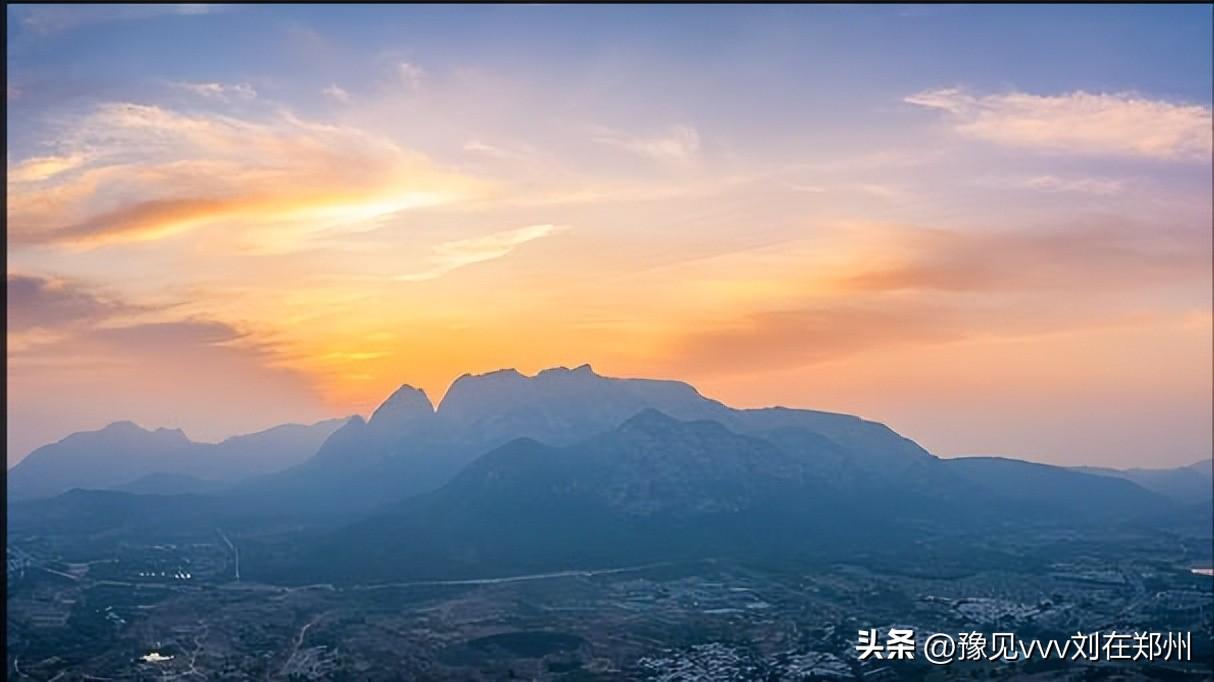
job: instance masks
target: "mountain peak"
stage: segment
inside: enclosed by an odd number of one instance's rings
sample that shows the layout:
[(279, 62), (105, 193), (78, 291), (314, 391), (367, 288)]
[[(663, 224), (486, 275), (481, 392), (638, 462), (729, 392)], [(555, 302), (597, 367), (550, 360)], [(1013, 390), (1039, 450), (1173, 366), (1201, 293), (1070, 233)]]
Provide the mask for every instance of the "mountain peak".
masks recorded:
[(471, 405), (479, 405), (488, 400), (508, 399), (518, 387), (527, 385), (529, 378), (512, 368), (505, 368), (481, 374), (465, 373), (456, 379), (451, 385), (444, 396), (438, 408), (439, 413), (459, 412), (466, 409)]
[(471, 380), (487, 380), (502, 379), (527, 378), (515, 368), (502, 368), (480, 374), (466, 373), (457, 378), (456, 382)]
[(536, 376), (537, 378), (560, 376), (599, 377), (588, 362), (571, 369), (563, 366), (548, 368), (540, 371)]
[(514, 368), (503, 368), (479, 374), (467, 373), (461, 375), (453, 382), (453, 386), (460, 383), (509, 380), (528, 380), (568, 376), (604, 378), (595, 372), (589, 363), (584, 363), (573, 368), (558, 366), (542, 369), (533, 376), (526, 375)]
[(381, 424), (387, 422), (398, 422), (402, 419), (430, 416), (434, 415), (434, 407), (424, 390), (413, 387), (407, 384), (403, 384), (386, 400), (374, 411), (368, 423)]

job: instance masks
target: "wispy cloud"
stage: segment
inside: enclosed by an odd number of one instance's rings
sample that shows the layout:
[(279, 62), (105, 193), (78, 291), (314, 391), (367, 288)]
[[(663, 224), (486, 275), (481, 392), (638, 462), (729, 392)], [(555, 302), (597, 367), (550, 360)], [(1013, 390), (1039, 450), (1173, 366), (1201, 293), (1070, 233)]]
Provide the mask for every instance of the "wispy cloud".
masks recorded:
[(9, 274), (7, 278), (6, 297), (7, 324), (10, 332), (28, 332), (32, 330), (55, 330), (82, 324), (89, 324), (126, 314), (141, 312), (144, 308), (130, 305), (118, 298), (101, 293), (76, 281), (59, 278), (21, 274)]
[(83, 153), (72, 153), (60, 156), (55, 155), (28, 158), (16, 164), (9, 164), (7, 171), (7, 182), (12, 183), (27, 183), (44, 181), (60, 174), (80, 167), (86, 162), (87, 156)]
[(435, 247), (431, 266), (419, 272), (398, 275), (396, 279), (402, 281), (421, 281), (434, 279), (462, 267), (501, 258), (509, 254), (523, 244), (549, 236), (568, 227), (549, 224), (539, 224), (494, 233), (487, 235), (468, 239), (446, 242)]
[(679, 371), (709, 374), (793, 368), (835, 360), (874, 349), (953, 340), (965, 333), (955, 313), (942, 306), (915, 302), (894, 306), (884, 306), (870, 302), (841, 301), (830, 303), (807, 304), (800, 308), (752, 311), (702, 329), (691, 329), (675, 339), (668, 352), (668, 362)]
[(612, 146), (659, 161), (670, 162), (688, 162), (698, 155), (701, 145), (699, 133), (695, 128), (688, 125), (679, 124), (671, 127), (663, 134), (652, 136), (637, 136), (606, 128), (594, 128), (593, 139), (598, 142)]
[(223, 100), (238, 99), (251, 99), (257, 97), (257, 92), (251, 85), (244, 83), (227, 84), (218, 82), (173, 82), (171, 86), (203, 97)]
[(916, 198), (914, 193), (902, 187), (888, 184), (870, 183), (817, 184), (810, 184), (788, 181), (780, 183), (792, 191), (811, 194), (819, 194), (837, 192), (856, 193), (874, 197), (888, 202), (904, 201)]
[(1014, 92), (1001, 94), (977, 95), (962, 89), (950, 88), (919, 92), (903, 99), (908, 103), (945, 112), (959, 134), (1000, 144), (1063, 153), (1116, 155), (1178, 160), (1209, 161), (1212, 149), (1211, 108), (1204, 106), (1148, 99), (1131, 93), (1096, 94), (1080, 91), (1054, 96)]
[(115, 362), (122, 358), (121, 364), (138, 363), (141, 355), (157, 353), (170, 360), (174, 349), (202, 348), (223, 346), (248, 355), (248, 359), (270, 360), (277, 352), (271, 343), (233, 325), (213, 319), (183, 316), (177, 304), (137, 302), (103, 290), (93, 283), (83, 280), (32, 274), (8, 274), (7, 279), (7, 320), (10, 345), (10, 363), (19, 366), (43, 365), (61, 356), (71, 356), (72, 347), (88, 346), (91, 352), (80, 354), (94, 359), (102, 349)]
[(1128, 221), (1106, 218), (1048, 230), (991, 231), (987, 230), (964, 231), (940, 229), (875, 229), (885, 247), (885, 253), (867, 254), (864, 265), (842, 279), (843, 290), (855, 292), (998, 292), (1142, 290), (1161, 283), (1195, 282), (1209, 275), (1210, 236), (1208, 230), (1144, 225)]
[(506, 148), (502, 146), (485, 142), (479, 139), (474, 138), (465, 142), (463, 146), (463, 150), (471, 153), (483, 155), (500, 159), (515, 159), (524, 156), (522, 152)]
[(345, 89), (335, 84), (331, 84), (322, 90), (322, 94), (331, 99), (337, 102), (343, 103), (347, 103), (351, 101), (351, 96)]
[[(333, 224), (355, 223), (406, 209), (444, 204), (470, 195), (483, 185), (470, 177), (441, 169), (424, 156), (404, 149), (389, 140), (354, 128), (312, 123), (285, 112), (266, 120), (249, 120), (214, 114), (180, 112), (156, 106), (119, 103), (103, 105), (59, 132), (58, 145), (68, 150), (59, 156), (23, 160), (10, 167), (8, 229), (10, 244), (55, 243), (85, 246), (157, 239), (217, 222), (241, 220), (246, 237), (255, 240), (257, 225), (274, 224), (289, 237), (298, 238)], [(21, 180), (55, 177), (70, 167), (76, 171), (56, 182), (26, 183)], [(83, 150), (89, 150), (88, 163), (80, 164)]]
[(115, 21), (144, 19), (162, 16), (195, 16), (211, 14), (232, 9), (233, 5), (194, 3), (181, 4), (121, 4), (99, 5), (36, 5), (14, 6), (20, 23), (23, 28), (39, 34), (50, 34), (63, 32), (87, 25)]
[[(215, 421), (245, 420), (246, 428), (260, 428), (304, 414), (322, 415), (311, 378), (286, 367), (285, 349), (261, 332), (213, 318), (184, 316), (172, 305), (148, 305), (103, 292), (90, 282), (34, 275), (8, 275), (8, 375), (10, 396), (16, 397), (16, 408), (28, 415), (49, 414), (57, 417), (49, 422), (27, 424), (28, 431), (8, 439), (22, 454), (36, 445), (68, 432), (123, 417), (149, 423), (185, 427), (193, 433), (221, 435), (231, 426), (217, 429)], [(213, 400), (236, 376), (247, 388), (223, 401)], [(146, 395), (172, 396), (171, 400), (146, 401)], [(176, 392), (183, 384), (192, 387), (187, 393)]]
[(1104, 177), (1061, 177), (1053, 175), (1036, 175), (1022, 178), (1011, 183), (1030, 189), (1039, 189), (1044, 192), (1076, 192), (1082, 194), (1095, 194), (1101, 197), (1111, 197), (1115, 194), (1120, 194), (1125, 191), (1125, 181)]
[(402, 61), (397, 66), (398, 75), (402, 83), (409, 92), (415, 92), (421, 88), (426, 73), (422, 67), (413, 63)]
[[(720, 307), (686, 324), (670, 338), (665, 361), (682, 372), (729, 374), (792, 368), (840, 361), (853, 356), (976, 339), (1004, 339), (1130, 324), (1147, 328), (1163, 319), (1173, 323), (1189, 314), (1191, 303), (1168, 301), (1168, 292), (1209, 287), (1211, 238), (1207, 229), (1160, 227), (1109, 219), (1018, 231), (927, 229), (900, 225), (852, 224), (802, 260), (828, 253), (799, 277), (778, 274), (779, 260), (764, 260), (765, 270), (728, 284), (727, 292), (754, 290), (765, 295), (730, 297), (717, 295)], [(1150, 313), (1144, 316), (1142, 301), (1151, 301)], [(796, 254), (795, 244), (782, 249)]]

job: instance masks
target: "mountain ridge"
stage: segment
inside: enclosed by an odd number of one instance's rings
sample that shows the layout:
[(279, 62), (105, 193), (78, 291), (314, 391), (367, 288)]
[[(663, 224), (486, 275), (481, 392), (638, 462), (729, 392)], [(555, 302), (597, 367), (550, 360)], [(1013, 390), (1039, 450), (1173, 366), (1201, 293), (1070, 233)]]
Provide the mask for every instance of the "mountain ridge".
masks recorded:
[(256, 432), (232, 436), (217, 442), (192, 442), (180, 428), (147, 429), (129, 420), (118, 421), (96, 430), (76, 432), (36, 449), (7, 471), (8, 494), (15, 499), (52, 496), (74, 488), (104, 489), (129, 485), (153, 475), (187, 476), (212, 482), (236, 480), (264, 474), (290, 466), (310, 456), (330, 434), (340, 426), (341, 420), (330, 419), (310, 424), (282, 424)]
[[(854, 455), (868, 459), (872, 469), (903, 467), (910, 460), (933, 457), (927, 451), (883, 425), (849, 415), (781, 407), (738, 410), (703, 395), (691, 384), (673, 380), (604, 377), (585, 364), (572, 368), (552, 367), (528, 376), (512, 368), (459, 376), (431, 413), (421, 392), (405, 384), (379, 406), (369, 421), (350, 420), (334, 433), (311, 459), (260, 482), (249, 494), (270, 495), (292, 505), (292, 498), (309, 498), (315, 506), (361, 513), (405, 496), (435, 490), (477, 457), (518, 437), (528, 437), (553, 446), (569, 445), (591, 435), (609, 431), (648, 407), (681, 420), (712, 420), (738, 433), (756, 434), (791, 426), (823, 435)], [(329, 493), (333, 479), (360, 487), (359, 499), (337, 499)], [(381, 414), (402, 414), (393, 407), (407, 403), (412, 407), (405, 419), (378, 419)]]
[(725, 555), (821, 559), (860, 549), (870, 542), (901, 542), (929, 526), (939, 533), (981, 533), (1014, 519), (1028, 526), (1056, 523), (1059, 517), (1076, 526), (1114, 522), (1145, 510), (1168, 511), (1171, 503), (1133, 483), (1008, 459), (989, 472), (983, 460), (956, 465), (948, 460), (924, 460), (918, 477), (871, 478), (863, 468), (854, 471), (850, 484), (839, 486), (831, 469), (823, 467), (813, 446), (796, 452), (758, 437), (737, 433), (712, 420), (682, 421), (648, 408), (611, 430), (570, 445), (555, 446), (522, 436), (480, 456), (439, 489), (404, 499), (324, 535), (289, 567), (266, 568), (273, 580), (357, 582), (475, 575), (488, 565), (498, 572), (560, 570), (591, 564), (609, 566), (623, 556), (632, 561), (662, 561)]
[[(435, 407), (423, 391), (403, 384), (370, 415), (333, 421), (312, 455), (292, 466), (221, 489), (186, 472), (152, 471), (114, 483), (121, 490), (99, 495), (80, 490), (14, 507), (24, 529), (37, 526), (39, 517), (50, 519), (61, 528), (118, 526), (135, 535), (143, 528), (240, 526), (290, 533), (291, 542), (250, 543), (240, 549), (250, 575), (274, 582), (354, 582), (570, 569), (579, 566), (715, 557), (821, 561), (868, 556), (876, 548), (913, 552), (921, 536), (946, 543), (1014, 528), (1081, 533), (1112, 524), (1207, 522), (1172, 499), (1123, 478), (1006, 458), (941, 459), (883, 424), (850, 415), (780, 407), (736, 409), (704, 396), (684, 382), (603, 377), (587, 366), (546, 370), (530, 377), (513, 370), (468, 376)], [(116, 439), (133, 434), (157, 442), (190, 443), (179, 431), (149, 432), (121, 422), (106, 433)], [(298, 431), (286, 426), (226, 441), (242, 447)]]

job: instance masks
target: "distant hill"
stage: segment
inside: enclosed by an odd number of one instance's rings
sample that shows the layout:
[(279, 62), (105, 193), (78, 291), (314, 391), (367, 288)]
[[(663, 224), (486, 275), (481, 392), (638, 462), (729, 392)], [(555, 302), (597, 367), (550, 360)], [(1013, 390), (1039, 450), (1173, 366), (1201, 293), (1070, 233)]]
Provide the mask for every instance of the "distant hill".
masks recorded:
[(1186, 466), (1173, 468), (1153, 469), (1142, 468), (1120, 469), (1093, 467), (1075, 467), (1076, 471), (1124, 479), (1135, 483), (1142, 487), (1168, 497), (1187, 502), (1209, 504), (1214, 496), (1214, 460), (1206, 459)]
[(1131, 512), (1167, 508), (1164, 498), (1130, 481), (1104, 477), (1056, 466), (998, 457), (970, 457), (940, 460), (943, 465), (971, 485), (979, 488), (994, 501), (1022, 508), (1019, 512), (1021, 516), (1062, 514), (1094, 518), (1105, 517), (1111, 519), (1125, 518)]
[(151, 473), (127, 483), (109, 488), (114, 491), (139, 494), (160, 495), (198, 494), (223, 491), (229, 484), (222, 481), (207, 480), (186, 474), (162, 473)]
[(229, 438), (219, 443), (198, 443), (191, 441), (178, 429), (146, 430), (129, 421), (117, 422), (97, 431), (75, 433), (55, 443), (38, 448), (6, 473), (9, 498), (24, 499), (53, 496), (74, 488), (106, 489), (124, 486), (147, 492), (156, 479), (149, 476), (177, 477), (175, 485), (180, 486), (184, 476), (203, 481), (227, 483), (283, 469), (311, 457), (330, 434), (345, 422), (341, 420), (329, 420), (310, 425), (282, 425), (261, 432)]

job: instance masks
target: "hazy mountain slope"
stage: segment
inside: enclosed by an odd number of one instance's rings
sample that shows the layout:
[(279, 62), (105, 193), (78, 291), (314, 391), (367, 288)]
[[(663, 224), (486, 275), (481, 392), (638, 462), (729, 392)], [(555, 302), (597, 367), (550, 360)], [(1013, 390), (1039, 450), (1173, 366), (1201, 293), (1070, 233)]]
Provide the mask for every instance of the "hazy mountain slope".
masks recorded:
[[(742, 536), (727, 528), (743, 517), (779, 516), (779, 510), (811, 490), (802, 458), (786, 454), (768, 442), (730, 432), (714, 421), (682, 422), (648, 409), (611, 431), (565, 447), (553, 447), (528, 438), (519, 438), (482, 456), (438, 491), (403, 501), (387, 511), (330, 536), (302, 565), (304, 572), (317, 571), (311, 578), (389, 579), (404, 576), (435, 576), (484, 573), (489, 567), (505, 570), (537, 570), (586, 562), (610, 563), (697, 554), (712, 548), (732, 549)], [(828, 508), (822, 501), (804, 500), (804, 510)], [(733, 544), (720, 545), (718, 539), (731, 536)]]
[(211, 534), (219, 527), (231, 532), (240, 530), (249, 520), (244, 510), (235, 508), (218, 496), (187, 494), (179, 495), (137, 494), (108, 490), (74, 489), (55, 497), (21, 501), (10, 501), (7, 507), (7, 529), (10, 540), (22, 541), (49, 535), (72, 537), (70, 547), (84, 556), (112, 554), (115, 544), (127, 542), (145, 542), (147, 537), (155, 537), (162, 543), (175, 537), (197, 538), (199, 534)]
[(655, 409), (680, 419), (721, 419), (730, 409), (720, 403), (704, 397), (690, 385), (675, 381), (609, 378), (596, 374), (588, 364), (573, 369), (555, 368), (542, 371), (532, 378), (511, 370), (503, 370), (479, 376), (465, 375), (455, 381), (436, 412), (446, 428), (460, 431), (456, 436), (457, 445), (478, 454), (516, 438), (525, 437), (553, 445), (564, 445), (615, 427), (644, 409)]
[(483, 455), (438, 491), (407, 500), (328, 536), (286, 570), (292, 580), (378, 581), (560, 570), (695, 557), (743, 556), (758, 560), (770, 557), (824, 559), (913, 539), (999, 527), (1008, 522), (1079, 524), (1120, 518), (1149, 509), (1163, 510), (1167, 502), (1128, 482), (1009, 460), (942, 461), (932, 457), (916, 460), (890, 476), (875, 476), (865, 463), (857, 465), (831, 440), (790, 429), (776, 432), (771, 440), (735, 433), (716, 421), (679, 421), (654, 410), (644, 410), (611, 431), (559, 448), (524, 437)]
[(123, 484), (188, 458), (187, 453), (194, 444), (179, 430), (160, 429), (149, 431), (128, 421), (111, 424), (98, 431), (74, 433), (59, 441), (34, 450), (7, 473), (7, 483), (10, 500), (52, 496), (77, 487), (104, 488)]
[(192, 468), (181, 469), (181, 472), (203, 478), (219, 480), (229, 480), (280, 471), (311, 458), (332, 433), (345, 423), (345, 419), (330, 419), (308, 425), (286, 424), (251, 434), (234, 436), (215, 444), (199, 444), (198, 453), (191, 458)]
[(201, 494), (221, 491), (226, 487), (226, 483), (203, 479), (186, 474), (164, 473), (152, 473), (141, 477), (127, 483), (109, 488), (114, 491), (147, 495), (164, 495)]
[(1065, 514), (1114, 520), (1131, 514), (1161, 511), (1170, 507), (1166, 499), (1128, 480), (1091, 474), (1062, 467), (997, 457), (967, 457), (939, 461), (947, 468), (978, 489), (1009, 506), (1009, 513), (1025, 516), (1038, 516), (1044, 514)]
[(57, 442), (37, 449), (7, 472), (8, 493), (13, 500), (53, 496), (74, 488), (104, 489), (124, 486), (153, 474), (185, 476), (211, 481), (232, 481), (278, 470), (308, 459), (342, 422), (337, 419), (310, 425), (284, 425), (253, 434), (232, 437), (219, 443), (194, 443), (179, 430), (159, 429), (150, 432), (130, 422), (117, 422), (97, 431), (75, 433)]
[(864, 468), (889, 472), (890, 467), (901, 468), (932, 459), (932, 455), (913, 441), (895, 432), (885, 425), (850, 415), (780, 407), (756, 409), (732, 410), (718, 418), (722, 423), (741, 433), (764, 434), (780, 430), (797, 430), (826, 438), (848, 452), (853, 463)]
[(1125, 479), (1154, 492), (1181, 501), (1195, 503), (1209, 503), (1214, 496), (1214, 460), (1207, 459), (1182, 467), (1159, 469), (1133, 468), (1129, 469), (1119, 469), (1092, 467), (1075, 467), (1076, 471)]

